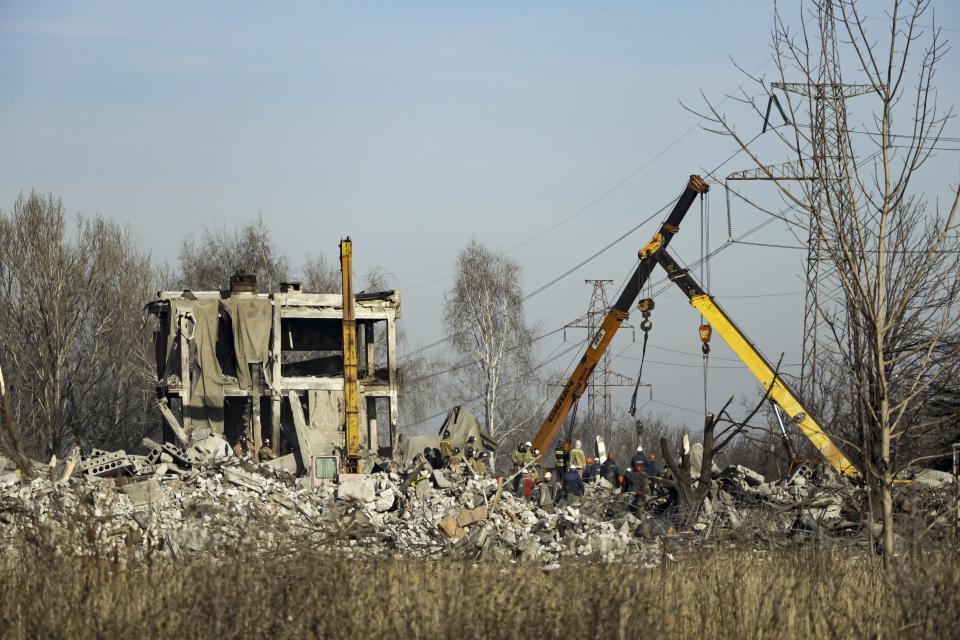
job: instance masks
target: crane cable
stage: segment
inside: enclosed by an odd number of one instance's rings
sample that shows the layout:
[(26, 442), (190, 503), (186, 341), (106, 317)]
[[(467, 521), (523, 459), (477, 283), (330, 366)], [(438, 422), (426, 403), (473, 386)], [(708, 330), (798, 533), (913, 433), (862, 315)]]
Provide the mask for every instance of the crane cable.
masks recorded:
[(641, 290), (646, 295), (638, 302), (638, 309), (642, 312), (643, 319), (640, 324), (643, 335), (642, 351), (641, 355), (639, 368), (635, 385), (631, 398), (629, 412), (630, 417), (635, 417), (637, 409), (637, 398), (639, 389), (642, 382), (642, 374), (645, 358), (650, 330), (652, 329), (652, 323), (649, 318), (654, 307), (652, 288), (652, 284), (648, 277)]
[[(642, 373), (647, 347), (649, 333), (649, 329), (643, 329), (643, 336), (642, 351), (638, 373), (634, 389), (631, 398), (629, 413), (632, 417), (636, 415), (637, 407), (637, 397), (642, 378)], [(641, 325), (641, 327), (652, 324), (646, 318)]]
[[(710, 235), (709, 200), (705, 192), (700, 199), (701, 244), (700, 279), (708, 293), (711, 289), (710, 280)], [(700, 325), (698, 330), (701, 342), (703, 369), (703, 393), (704, 415), (708, 415), (708, 402), (709, 360), (710, 348), (709, 341), (712, 335), (712, 329), (701, 313), (700, 320)]]

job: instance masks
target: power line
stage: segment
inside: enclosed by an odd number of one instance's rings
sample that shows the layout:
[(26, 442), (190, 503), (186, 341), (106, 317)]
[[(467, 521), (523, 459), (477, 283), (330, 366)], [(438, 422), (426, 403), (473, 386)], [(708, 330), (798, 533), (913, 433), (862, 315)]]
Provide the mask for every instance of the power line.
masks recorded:
[[(673, 198), (652, 214), (620, 236), (581, 262), (523, 297), (521, 301), (525, 302), (559, 282), (621, 242), (649, 222), (661, 214), (675, 202), (678, 198)], [(400, 359), (405, 359), (422, 352), (433, 348), (449, 341), (464, 332), (459, 332), (445, 337), (401, 355)], [(743, 148), (739, 147), (706, 174), (712, 175), (732, 159), (742, 152)], [(743, 146), (748, 146), (761, 136), (762, 132), (757, 134)], [(710, 257), (728, 245), (723, 245), (717, 250), (704, 257)], [(773, 221), (772, 217), (768, 222)]]
[[(561, 220), (505, 252), (510, 253), (529, 244), (569, 221), (595, 205), (620, 188), (650, 166), (703, 124), (706, 119), (702, 117), (675, 139), (669, 143), (639, 167), (588, 203)], [(728, 101), (732, 95), (750, 81), (749, 77), (741, 83), (734, 92), (730, 92), (718, 103), (718, 107)], [(756, 75), (772, 62), (773, 58), (769, 56), (766, 61), (756, 69), (752, 75)]]
[[(698, 360), (702, 358), (702, 353), (696, 353), (663, 347), (651, 346), (647, 347), (655, 350), (668, 352), (697, 358)], [(741, 360), (737, 358), (731, 358), (716, 356), (711, 354), (711, 360), (718, 360), (743, 364)], [(800, 363), (790, 363), (786, 366), (798, 366)]]
[(528, 294), (522, 299), (525, 301), (540, 293), (584, 266), (624, 240), (650, 221), (665, 211), (675, 200), (673, 200), (657, 211), (595, 253), (568, 270)]
[[(428, 379), (467, 367), (477, 363), (472, 359), (465, 359), (448, 369), (428, 374), (412, 380), (410, 384)], [(566, 326), (580, 319), (579, 317), (570, 322), (565, 324), (559, 328), (528, 341), (507, 349), (506, 352), (510, 352), (564, 330)], [(617, 298), (626, 285), (631, 273), (636, 269), (636, 263), (629, 271), (627, 276), (623, 280), (617, 291)], [(573, 298), (577, 296), (578, 292), (574, 292), (550, 317), (555, 317)], [(447, 337), (441, 341), (437, 341), (437, 344), (446, 341), (463, 332), (459, 332)]]
[[(413, 384), (442, 375), (450, 373), (479, 363), (473, 359), (465, 359), (443, 370), (430, 373), (411, 380), (407, 384)], [(563, 331), (566, 326), (562, 326), (558, 328), (515, 345), (504, 350), (504, 353), (510, 353), (541, 340)]]
[[(960, 254), (960, 249), (884, 249), (883, 254), (916, 254), (949, 255)], [(738, 244), (781, 249), (802, 250), (808, 249), (804, 246), (786, 245), (770, 243), (739, 241), (735, 240), (731, 243)], [(850, 249), (836, 250), (839, 251), (848, 252), (854, 255), (865, 252), (872, 254), (879, 253), (880, 250), (875, 248), (867, 248), (866, 250), (854, 249)]]
[[(757, 294), (710, 294), (717, 298), (726, 300), (733, 299), (752, 299), (778, 297), (786, 297), (806, 293), (802, 290), (795, 290), (784, 292), (773, 292)], [(669, 297), (686, 298), (682, 294), (670, 295), (664, 294), (664, 297)], [(693, 354), (699, 358), (701, 354)], [(741, 242), (736, 242), (739, 244), (748, 244)]]
[[(554, 285), (621, 242), (634, 233), (640, 228), (661, 214), (675, 202), (676, 197), (652, 214), (623, 234), (581, 262), (523, 297), (521, 302), (525, 302)], [(445, 337), (406, 353), (400, 359), (404, 359), (433, 348), (449, 341), (462, 331)], [(741, 152), (743, 149), (738, 149), (707, 173), (711, 176), (724, 165)], [(741, 235), (738, 239), (747, 237), (778, 217), (774, 216), (764, 223)], [(703, 256), (707, 259), (719, 253), (729, 246), (730, 242)], [(746, 144), (750, 145), (762, 134), (758, 134)], [(699, 261), (694, 265), (699, 265)]]
[[(529, 244), (587, 210), (618, 189), (653, 163), (703, 123), (705, 119), (701, 117), (698, 121), (637, 169), (601, 194), (593, 200), (580, 208), (570, 215), (518, 245), (510, 249), (505, 253), (510, 253)], [(626, 238), (644, 224), (667, 208), (673, 200), (657, 212), (600, 251), (557, 278), (525, 297), (524, 301), (551, 286), (594, 259), (610, 248)], [(428, 344), (405, 354), (400, 358), (406, 358), (444, 343), (450, 338)], [(413, 285), (404, 289), (409, 290), (447, 280), (455, 276), (451, 274)], [(753, 75), (759, 74), (772, 60), (771, 56), (757, 68)], [(737, 149), (733, 154), (718, 165), (713, 171), (717, 170), (741, 151)], [(731, 92), (717, 106), (721, 105), (730, 98)], [(742, 88), (750, 79), (743, 81), (738, 88)], [(760, 133), (749, 142), (755, 141)]]
[[(524, 296), (521, 301), (525, 302), (559, 282), (621, 242), (649, 222), (665, 211), (676, 199), (668, 203), (623, 234), (571, 268)], [(450, 335), (418, 348), (404, 354), (401, 359), (407, 358), (450, 341), (455, 336), (464, 332), (460, 332)]]
[[(509, 386), (516, 383), (525, 377), (548, 365), (572, 351), (578, 349), (585, 344), (589, 338), (584, 339), (572, 345), (563, 351), (554, 355), (522, 372), (510, 380), (505, 383)], [(415, 422), (405, 425), (406, 428), (417, 426), (435, 418), (447, 414), (447, 409), (439, 412)], [(474, 402), (483, 398), (483, 394), (461, 401), (464, 403)]]
[[(702, 368), (702, 364), (692, 364), (671, 362), (655, 360), (647, 358), (646, 362), (669, 366), (685, 368)], [(726, 361), (739, 363), (739, 366), (710, 366), (714, 369), (735, 369), (746, 370), (746, 366), (739, 360), (727, 358), (722, 359)], [(634, 356), (625, 355), (622, 352), (615, 357), (638, 361), (642, 359)], [(793, 367), (800, 366), (799, 363), (782, 363), (780, 367)]]
[(655, 404), (661, 405), (680, 410), (696, 414), (703, 417), (703, 410), (692, 410), (688, 408), (661, 401), (655, 399), (650, 401)]
[[(929, 140), (932, 139), (938, 142), (960, 143), (960, 138), (956, 137), (947, 137), (935, 135), (901, 134), (887, 133), (887, 138), (901, 138)], [(848, 128), (844, 130), (848, 133), (863, 135), (867, 135), (875, 137), (882, 137), (882, 132), (868, 131)]]
[[(866, 16), (866, 15), (862, 17), (865, 19), (885, 22), (889, 24), (892, 21), (892, 17)], [(939, 30), (954, 32), (960, 32), (960, 29), (940, 26), (933, 24), (930, 27)], [(897, 22), (901, 21), (898, 18)]]

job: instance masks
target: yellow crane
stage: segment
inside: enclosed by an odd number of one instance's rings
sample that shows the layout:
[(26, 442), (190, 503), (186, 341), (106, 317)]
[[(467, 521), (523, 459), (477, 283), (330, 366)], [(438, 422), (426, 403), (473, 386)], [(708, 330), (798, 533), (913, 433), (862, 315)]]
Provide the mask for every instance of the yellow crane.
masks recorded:
[[(709, 187), (700, 177), (693, 175), (667, 219), (650, 241), (639, 253), (640, 263), (595, 335), (591, 337), (584, 354), (534, 439), (533, 446), (541, 451), (547, 451), (569, 411), (586, 389), (590, 377), (618, 329), (627, 318), (642, 288), (657, 264), (662, 265), (672, 281), (680, 287), (693, 305), (731, 348), (769, 393), (770, 398), (790, 417), (830, 464), (842, 474), (859, 478), (860, 473), (853, 463), (840, 451), (791, 389), (720, 306), (685, 269), (681, 268), (665, 248), (678, 231), (683, 218), (698, 195), (708, 192)], [(640, 300), (640, 308), (646, 316), (653, 307), (651, 299)]]

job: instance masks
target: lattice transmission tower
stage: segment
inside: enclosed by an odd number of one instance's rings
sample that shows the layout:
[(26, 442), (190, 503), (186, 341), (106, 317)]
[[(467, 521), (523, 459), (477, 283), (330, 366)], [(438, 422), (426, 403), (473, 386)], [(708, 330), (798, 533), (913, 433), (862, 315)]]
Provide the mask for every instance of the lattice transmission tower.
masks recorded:
[[(834, 271), (825, 268), (824, 235), (820, 214), (829, 208), (838, 213), (841, 227), (845, 215), (852, 215), (849, 199), (853, 197), (843, 189), (825, 189), (830, 182), (840, 184), (847, 178), (845, 169), (853, 159), (849, 155), (846, 99), (877, 91), (873, 85), (840, 82), (841, 75), (832, 2), (826, 2), (818, 18), (821, 26), (822, 43), (816, 83), (772, 82), (764, 131), (767, 127), (771, 105), (776, 105), (786, 124), (797, 125), (788, 121), (774, 92), (778, 90), (805, 99), (810, 119), (809, 151), (806, 155), (798, 148), (798, 160), (732, 173), (725, 180), (809, 181), (808, 199), (811, 210), (808, 226), (807, 252), (805, 266), (805, 296), (800, 383), (800, 391), (810, 405), (818, 404), (818, 368), (825, 354), (819, 335), (823, 328), (828, 297), (823, 294), (831, 288), (839, 286)], [(827, 196), (834, 200), (827, 204)]]
[[(636, 381), (614, 371), (611, 363), (612, 359), (609, 349), (602, 356), (589, 380), (587, 392), (587, 414), (586, 419), (590, 424), (599, 425), (605, 428), (612, 424), (612, 396), (611, 389), (617, 387), (634, 387)], [(595, 336), (610, 308), (607, 286), (614, 281), (607, 279), (588, 279), (584, 282), (593, 287), (591, 298), (587, 313), (576, 322), (565, 325), (565, 329), (569, 328), (585, 329), (588, 336)], [(625, 323), (620, 327), (633, 329), (632, 325)]]

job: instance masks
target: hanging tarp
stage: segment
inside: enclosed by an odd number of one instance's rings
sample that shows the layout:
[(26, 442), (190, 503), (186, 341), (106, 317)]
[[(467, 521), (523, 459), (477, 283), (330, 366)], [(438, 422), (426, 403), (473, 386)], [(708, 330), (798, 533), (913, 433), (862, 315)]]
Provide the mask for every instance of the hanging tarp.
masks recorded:
[[(173, 352), (173, 344), (179, 340), (180, 316), (189, 314), (189, 320), (185, 319), (184, 331), (189, 345), (189, 400), (184, 408), (184, 412), (189, 421), (191, 431), (206, 427), (219, 434), (223, 434), (224, 406), (223, 373), (216, 356), (216, 346), (218, 327), (219, 303), (217, 299), (200, 300), (179, 298), (170, 300), (170, 313), (171, 335), (168, 344), (168, 363)], [(181, 378), (186, 380), (186, 373), (181, 371)]]
[(259, 363), (266, 366), (269, 357), (270, 337), (273, 318), (273, 306), (269, 299), (239, 297), (222, 300), (221, 304), (232, 325), (235, 356), (237, 364), (237, 377), (240, 389), (249, 389), (251, 385), (250, 365)]

